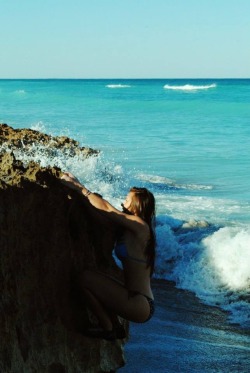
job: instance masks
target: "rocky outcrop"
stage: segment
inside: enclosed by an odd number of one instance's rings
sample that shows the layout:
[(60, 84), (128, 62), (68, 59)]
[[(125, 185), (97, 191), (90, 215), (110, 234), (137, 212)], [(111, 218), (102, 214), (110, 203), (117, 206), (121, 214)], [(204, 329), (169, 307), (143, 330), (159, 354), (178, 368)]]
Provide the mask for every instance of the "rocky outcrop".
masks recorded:
[(42, 148), (46, 151), (46, 155), (53, 155), (56, 151), (60, 151), (68, 156), (83, 155), (86, 157), (96, 155), (98, 154), (98, 151), (90, 148), (84, 147), (80, 147), (78, 142), (65, 136), (60, 136), (54, 137), (50, 135), (45, 134), (35, 130), (29, 129), (14, 129), (6, 124), (0, 124), (0, 146), (4, 144), (5, 149), (12, 151), (21, 150), (25, 150), (29, 154), (36, 152)]
[[(58, 373), (107, 372), (114, 371), (124, 364), (123, 349), (123, 342), (117, 340), (113, 342), (85, 337), (82, 332), (87, 326), (97, 322), (86, 306), (84, 298), (78, 288), (78, 276), (84, 268), (96, 268), (119, 277), (120, 273), (111, 256), (114, 239), (115, 229), (106, 218), (98, 213), (83, 197), (63, 186), (59, 179), (61, 173), (60, 169), (51, 167), (43, 168), (34, 162), (24, 165), (20, 160), (16, 160), (14, 154), (8, 151), (0, 153), (0, 334), (1, 338), (0, 349), (0, 373)], [(0, 126), (2, 135), (7, 126)]]

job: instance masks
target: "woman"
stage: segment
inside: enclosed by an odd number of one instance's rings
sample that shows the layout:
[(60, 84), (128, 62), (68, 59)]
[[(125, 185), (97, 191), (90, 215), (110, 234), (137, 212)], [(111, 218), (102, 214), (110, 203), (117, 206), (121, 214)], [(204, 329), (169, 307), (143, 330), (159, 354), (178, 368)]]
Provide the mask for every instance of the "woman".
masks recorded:
[(69, 173), (65, 173), (61, 178), (63, 183), (69, 187), (77, 191), (86, 198), (97, 209), (107, 214), (111, 220), (118, 224), (121, 228), (122, 232), (117, 241), (115, 248), (115, 255), (121, 260), (124, 272), (124, 285), (102, 273), (88, 270), (84, 271), (81, 278), (81, 284), (82, 290), (87, 298), (90, 306), (98, 319), (102, 329), (90, 329), (86, 332), (89, 336), (109, 339), (122, 338), (126, 337), (124, 331), (114, 315), (118, 315), (125, 319), (135, 322), (142, 323), (147, 321), (152, 317), (154, 310), (154, 303), (153, 296), (150, 284), (150, 279), (154, 269), (155, 249), (155, 236), (153, 228), (153, 223), (155, 215), (155, 200), (153, 194), (145, 188), (132, 188), (129, 192), (122, 206), (124, 211), (119, 211), (108, 202), (96, 194), (91, 192)]

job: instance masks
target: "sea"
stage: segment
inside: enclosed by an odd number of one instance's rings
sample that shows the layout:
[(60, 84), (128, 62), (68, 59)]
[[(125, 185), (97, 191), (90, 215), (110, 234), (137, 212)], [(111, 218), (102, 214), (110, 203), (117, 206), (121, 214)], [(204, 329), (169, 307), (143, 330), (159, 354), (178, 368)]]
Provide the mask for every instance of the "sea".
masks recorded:
[(157, 208), (156, 223), (157, 255), (154, 278), (173, 281), (177, 288), (193, 292), (201, 302), (227, 311), (229, 323), (239, 324), (242, 328), (250, 328), (250, 79), (167, 79), (66, 79), (0, 80), (0, 123), (6, 123), (14, 128), (30, 128), (55, 136), (68, 136), (78, 141), (81, 146), (91, 147), (100, 151), (97, 156), (84, 159), (79, 156), (67, 156), (57, 151), (50, 155), (38, 146), (35, 153), (21, 149), (15, 152), (16, 157), (26, 162), (32, 159), (44, 166), (54, 165), (71, 172), (90, 189), (101, 194), (118, 208), (131, 186), (145, 186), (155, 194)]

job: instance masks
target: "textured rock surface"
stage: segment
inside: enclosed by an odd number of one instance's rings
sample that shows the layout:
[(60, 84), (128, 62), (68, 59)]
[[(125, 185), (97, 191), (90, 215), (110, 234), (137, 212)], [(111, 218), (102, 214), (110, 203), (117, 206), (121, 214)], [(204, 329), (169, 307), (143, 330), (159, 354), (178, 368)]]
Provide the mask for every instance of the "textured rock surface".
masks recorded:
[(122, 341), (111, 342), (83, 337), (80, 331), (96, 320), (87, 308), (77, 286), (77, 275), (85, 268), (97, 268), (119, 276), (119, 271), (112, 259), (111, 255), (114, 238), (114, 228), (107, 219), (96, 211), (82, 198), (62, 185), (58, 179), (61, 170), (54, 168), (42, 168), (34, 162), (24, 166), (21, 161), (17, 161), (12, 153), (4, 152), (0, 155), (0, 334), (0, 373), (58, 373), (105, 372), (114, 371), (124, 364)]
[(92, 156), (98, 154), (98, 151), (88, 148), (84, 147), (80, 147), (78, 142), (65, 136), (61, 136), (55, 137), (45, 134), (35, 130), (29, 129), (14, 129), (6, 124), (0, 124), (0, 145), (5, 144), (5, 148), (13, 151), (23, 149), (30, 153), (37, 151), (37, 147), (46, 146), (46, 151), (48, 155), (51, 154), (57, 150), (59, 150), (68, 155), (72, 156), (81, 154), (87, 157)]

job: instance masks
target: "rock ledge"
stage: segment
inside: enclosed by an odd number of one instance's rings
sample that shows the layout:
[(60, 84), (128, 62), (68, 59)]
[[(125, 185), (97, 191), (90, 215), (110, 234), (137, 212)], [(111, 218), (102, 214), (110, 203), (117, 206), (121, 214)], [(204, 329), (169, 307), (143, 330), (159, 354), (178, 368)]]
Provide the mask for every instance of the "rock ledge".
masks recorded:
[[(27, 146), (30, 139), (23, 140), (24, 131), (8, 131), (8, 151), (0, 153), (0, 311), (0, 372), (9, 373), (50, 373), (111, 372), (124, 365), (123, 345), (121, 341), (110, 342), (102, 340), (95, 340), (84, 337), (81, 331), (96, 320), (87, 308), (78, 288), (78, 276), (84, 268), (97, 268), (111, 274), (120, 275), (111, 255), (115, 232), (110, 222), (102, 216), (82, 197), (63, 186), (59, 179), (61, 173), (60, 169), (53, 167), (42, 168), (35, 161), (25, 165), (14, 157), (13, 148), (18, 147), (21, 141)], [(4, 140), (3, 134), (8, 128), (3, 124), (0, 128), (0, 146)], [(43, 135), (36, 134), (40, 141)], [(69, 143), (66, 138), (63, 143)], [(28, 129), (26, 133), (32, 133)]]

